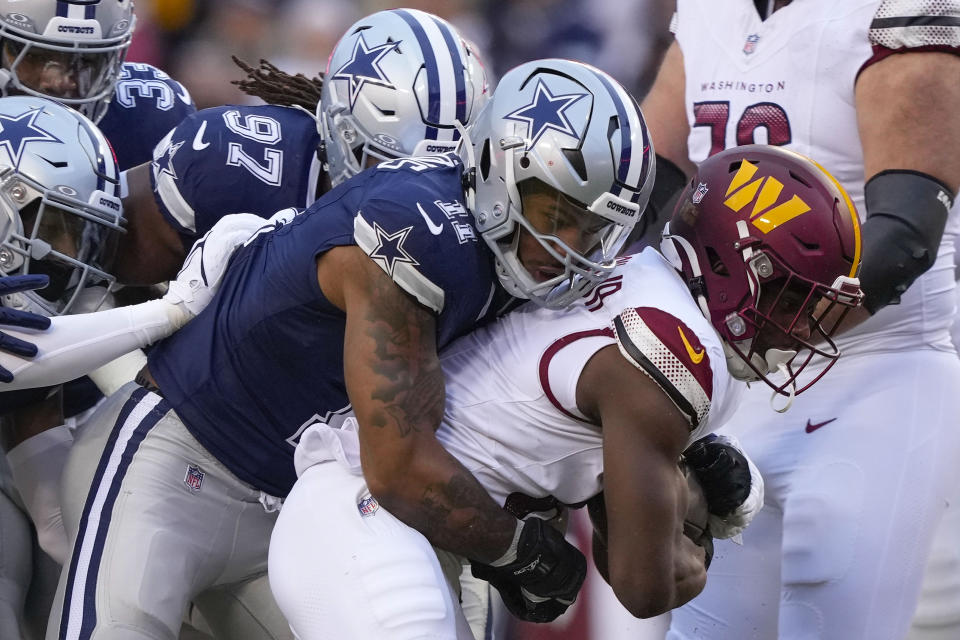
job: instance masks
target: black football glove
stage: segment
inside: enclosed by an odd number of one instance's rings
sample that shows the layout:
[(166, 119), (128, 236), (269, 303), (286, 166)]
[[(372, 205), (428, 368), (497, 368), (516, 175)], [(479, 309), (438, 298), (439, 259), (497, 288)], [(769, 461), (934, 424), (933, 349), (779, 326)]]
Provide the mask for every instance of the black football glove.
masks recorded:
[(735, 438), (725, 435), (711, 434), (694, 442), (683, 454), (684, 460), (699, 481), (705, 495), (710, 515), (710, 532), (714, 538), (727, 539), (739, 534), (752, 520), (762, 507), (764, 498), (764, 482), (759, 471), (744, 452)]
[(710, 512), (718, 516), (727, 516), (739, 507), (749, 496), (751, 484), (751, 474), (746, 458), (740, 450), (726, 443), (714, 434), (710, 434), (693, 443), (683, 454), (685, 460), (690, 469), (695, 473), (705, 494)]
[(498, 589), (506, 606), (516, 617), (533, 622), (550, 622), (564, 612), (575, 600), (586, 574), (586, 559), (580, 551), (565, 540), (563, 534), (539, 518), (532, 517), (524, 521), (517, 542), (516, 557), (512, 562), (499, 566), (472, 562), (472, 572), (475, 577), (485, 580)]

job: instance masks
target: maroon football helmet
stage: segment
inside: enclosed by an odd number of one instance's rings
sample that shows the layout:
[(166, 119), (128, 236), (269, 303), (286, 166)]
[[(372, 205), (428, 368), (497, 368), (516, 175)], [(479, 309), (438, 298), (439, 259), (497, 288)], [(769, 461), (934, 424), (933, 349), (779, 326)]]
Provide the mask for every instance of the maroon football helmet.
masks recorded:
[[(806, 157), (776, 146), (752, 145), (726, 149), (703, 162), (681, 197), (664, 233), (661, 251), (678, 268), (705, 315), (723, 338), (729, 370), (734, 377), (744, 380), (763, 380), (778, 393), (790, 397), (807, 389), (825, 373), (840, 354), (831, 337), (845, 314), (862, 300), (857, 274), (862, 250), (857, 212), (845, 191), (825, 169)], [(810, 376), (797, 377), (816, 355), (826, 359), (825, 366), (812, 368)]]

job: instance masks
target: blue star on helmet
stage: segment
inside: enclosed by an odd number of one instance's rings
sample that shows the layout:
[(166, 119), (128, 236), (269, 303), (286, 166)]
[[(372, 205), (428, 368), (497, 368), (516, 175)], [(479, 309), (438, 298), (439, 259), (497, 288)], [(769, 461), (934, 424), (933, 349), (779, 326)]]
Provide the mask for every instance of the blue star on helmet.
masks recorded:
[(374, 221), (374, 229), (377, 236), (378, 244), (369, 254), (371, 258), (382, 263), (389, 275), (393, 277), (393, 271), (398, 263), (407, 263), (413, 265), (419, 264), (402, 246), (413, 227), (409, 226), (391, 234), (387, 232)]
[(581, 99), (587, 97), (587, 93), (578, 93), (559, 95), (553, 95), (542, 79), (538, 79), (532, 103), (524, 106), (504, 116), (505, 119), (523, 122), (528, 125), (528, 139), (527, 150), (533, 148), (542, 135), (548, 131), (553, 130), (579, 139), (580, 135), (570, 122), (566, 115), (566, 110)]
[(18, 167), (26, 144), (32, 141), (44, 141), (61, 143), (64, 142), (35, 123), (43, 109), (33, 109), (16, 116), (0, 115), (0, 146), (5, 149), (13, 164)]
[(368, 47), (361, 32), (355, 43), (351, 58), (333, 74), (332, 80), (349, 80), (349, 104), (352, 111), (360, 91), (367, 83), (393, 89), (395, 87), (386, 76), (379, 64), (382, 59), (399, 45), (400, 41), (387, 42), (379, 46)]
[(174, 180), (178, 179), (175, 168), (173, 164), (173, 157), (185, 141), (181, 141), (177, 143), (170, 145), (165, 153), (159, 158), (151, 162), (155, 168), (155, 174), (158, 179), (161, 175), (165, 173), (171, 176)]

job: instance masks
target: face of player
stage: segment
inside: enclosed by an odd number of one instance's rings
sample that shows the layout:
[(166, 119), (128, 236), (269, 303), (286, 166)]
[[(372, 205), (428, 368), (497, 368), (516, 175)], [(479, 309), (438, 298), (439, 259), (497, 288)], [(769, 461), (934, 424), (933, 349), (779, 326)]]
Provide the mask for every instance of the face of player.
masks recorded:
[(754, 350), (762, 355), (769, 349), (796, 350), (795, 340), (809, 341), (811, 335), (812, 317), (820, 298), (816, 296), (810, 296), (810, 287), (791, 285), (784, 288), (785, 279), (778, 279), (762, 285), (758, 310), (770, 320), (761, 327), (754, 340)]
[[(24, 45), (6, 40), (3, 45), (3, 67), (9, 69), (13, 69), (20, 82), (25, 86), (42, 94), (55, 98), (69, 99), (82, 98), (92, 94), (96, 88), (102, 86), (104, 77), (109, 71), (109, 57), (101, 53), (97, 54), (71, 53), (49, 50), (32, 44), (23, 52)], [(16, 93), (15, 87), (11, 87), (11, 93)]]
[[(24, 234), (49, 244), (52, 250), (72, 258), (79, 258), (80, 244), (85, 224), (81, 218), (48, 205), (38, 221), (37, 216), (38, 207), (21, 213)], [(69, 285), (72, 269), (62, 262), (51, 258), (42, 258), (31, 262), (30, 273), (45, 274), (50, 277), (50, 285), (44, 289), (38, 290), (38, 294), (51, 301), (59, 299)]]
[[(539, 189), (521, 195), (523, 214), (538, 233), (558, 239), (579, 254), (586, 255), (596, 248), (603, 232), (611, 223), (594, 214), (557, 192)], [(537, 282), (543, 282), (564, 272), (564, 266), (552, 256), (545, 246), (526, 230), (521, 227), (518, 245), (518, 256), (522, 264)], [(568, 253), (561, 244), (545, 239), (562, 257)]]

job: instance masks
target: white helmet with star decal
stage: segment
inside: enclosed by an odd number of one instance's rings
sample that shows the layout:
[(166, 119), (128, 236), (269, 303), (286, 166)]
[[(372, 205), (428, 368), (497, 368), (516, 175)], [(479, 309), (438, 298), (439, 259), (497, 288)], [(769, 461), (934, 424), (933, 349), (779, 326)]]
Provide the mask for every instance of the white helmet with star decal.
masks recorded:
[(513, 294), (552, 308), (565, 307), (579, 299), (613, 271), (616, 256), (645, 207), (654, 181), (654, 153), (640, 109), (631, 95), (606, 73), (583, 63), (568, 60), (550, 59), (525, 63), (507, 73), (469, 131), (471, 142), (466, 151), (475, 186), (467, 192), (467, 207), (473, 212), (477, 228), (496, 256), (499, 281)]
[(467, 44), (448, 22), (432, 14), (410, 9), (395, 9), (374, 13), (351, 26), (335, 47), (328, 62), (317, 112), (318, 128), (324, 142), (329, 175), (333, 184), (338, 184), (377, 161), (417, 155), (435, 155), (455, 150), (460, 136), (454, 123), (469, 124), (487, 101), (490, 93), (484, 69), (474, 46)]
[(0, 301), (4, 305), (49, 315), (70, 313), (81, 290), (93, 284), (109, 285), (115, 280), (101, 265), (112, 234), (122, 231), (124, 222), (120, 197), (119, 171), (109, 144), (93, 123), (77, 111), (50, 100), (29, 96), (0, 98), (0, 266), (1, 275), (47, 274), (51, 282), (45, 289), (10, 295)]
[(3, 96), (26, 94), (49, 98), (78, 109), (96, 122), (103, 117), (111, 101), (127, 50), (130, 45), (135, 22), (132, 0), (0, 0), (0, 90)]

